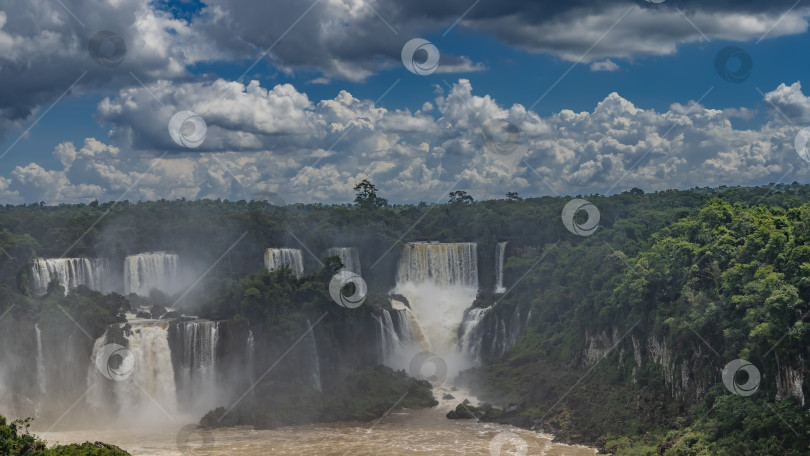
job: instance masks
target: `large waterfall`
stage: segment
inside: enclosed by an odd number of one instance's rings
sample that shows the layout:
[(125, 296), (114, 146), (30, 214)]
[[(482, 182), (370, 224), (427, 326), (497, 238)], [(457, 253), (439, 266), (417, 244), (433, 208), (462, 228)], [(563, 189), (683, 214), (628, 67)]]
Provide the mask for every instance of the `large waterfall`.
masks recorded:
[(133, 293), (146, 297), (153, 288), (168, 294), (172, 294), (180, 290), (178, 271), (179, 255), (163, 252), (150, 252), (127, 256), (124, 265), (124, 291), (126, 295)]
[(495, 268), (496, 274), (496, 282), (495, 293), (504, 293), (506, 290), (503, 285), (503, 269), (504, 265), (507, 242), (501, 242), (496, 245), (496, 254), (495, 252), (496, 262)]
[(272, 271), (277, 269), (284, 265), (288, 266), (297, 277), (302, 275), (304, 271), (302, 254), (300, 249), (284, 248), (268, 248), (265, 253), (265, 265), (268, 270)]
[[(120, 372), (131, 372), (131, 376), (116, 381), (103, 376), (96, 365), (112, 365), (117, 362), (103, 348), (108, 344), (107, 333), (96, 340), (87, 377), (88, 388), (87, 401), (92, 411), (130, 422), (148, 423), (157, 421), (162, 422), (174, 419), (177, 415), (177, 400), (174, 373), (168, 339), (167, 323), (141, 325), (132, 324), (130, 332), (126, 336), (127, 348), (131, 356), (122, 363), (119, 354)], [(100, 356), (110, 356), (110, 358), (97, 361)]]
[(219, 323), (210, 321), (195, 321), (176, 323), (176, 334), (172, 334), (178, 342), (172, 346), (181, 348), (173, 356), (176, 367), (176, 376), (179, 402), (185, 407), (203, 412), (215, 406), (217, 379), (217, 350), (219, 339)]
[(64, 289), (66, 295), (70, 289), (83, 285), (91, 289), (99, 291), (106, 291), (105, 286), (107, 282), (109, 269), (107, 260), (99, 258), (38, 258), (33, 260), (31, 271), (31, 286), (35, 294), (43, 294), (47, 292), (47, 288), (51, 281), (56, 280)]
[(359, 275), (362, 274), (358, 250), (353, 247), (333, 247), (326, 250), (323, 257), (338, 256), (341, 260), (345, 269)]
[[(394, 293), (403, 295), (408, 301), (419, 331), (423, 336), (428, 349), (443, 357), (449, 368), (450, 377), (456, 375), (458, 371), (471, 365), (470, 360), (458, 350), (457, 338), (464, 315), (475, 299), (478, 287), (477, 246), (473, 243), (412, 243), (404, 247), (399, 265)], [(414, 352), (421, 351), (419, 347), (411, 347)], [(398, 368), (408, 368), (404, 364)]]

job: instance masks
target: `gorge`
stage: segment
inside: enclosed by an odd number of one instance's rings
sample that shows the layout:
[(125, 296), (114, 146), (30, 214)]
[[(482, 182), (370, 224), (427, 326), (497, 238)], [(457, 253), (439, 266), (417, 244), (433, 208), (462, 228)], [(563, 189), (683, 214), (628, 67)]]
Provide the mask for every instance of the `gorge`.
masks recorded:
[[(0, 260), (3, 299), (0, 303), (0, 415), (35, 418), (33, 429), (50, 442), (75, 441), (90, 432), (139, 454), (174, 454), (172, 438), (190, 424), (197, 439), (208, 436), (249, 453), (271, 442), (295, 452), (280, 440), (298, 432), (302, 448), (336, 445), (328, 436), (345, 435), (345, 451), (359, 451), (353, 435), (370, 435), (369, 448), (419, 441), (426, 455), (430, 444), (418, 437), (433, 430), (447, 438), (435, 446), (451, 454), (448, 441), (479, 455), (505, 431), (520, 436), (533, 451), (545, 451), (544, 431), (561, 442), (582, 443), (618, 454), (635, 446), (685, 448), (713, 444), (706, 426), (726, 426), (725, 416), (748, 420), (727, 430), (746, 446), (752, 439), (734, 430), (768, 423), (785, 426), (771, 408), (791, 423), (800, 423), (808, 392), (801, 319), (810, 291), (801, 278), (808, 210), (802, 196), (782, 197), (787, 208), (763, 206), (754, 208), (693, 192), (652, 195), (626, 194), (598, 200), (604, 225), (592, 237), (575, 237), (560, 223), (536, 224), (536, 219), (558, 221), (564, 201), (555, 198), (418, 208), (369, 210), (320, 207), (281, 207), (219, 202), (236, 236), (214, 236), (210, 203), (163, 203), (201, 206), (197, 223), (165, 215), (159, 224), (145, 216), (128, 218), (144, 236), (110, 244), (102, 234), (81, 251), (89, 257), (51, 258), (41, 253), (65, 249), (4, 246), (11, 256)], [(723, 378), (723, 368), (736, 358), (745, 359), (761, 373), (755, 396), (736, 395)], [(340, 305), (328, 289), (333, 278), (357, 277), (368, 286), (340, 285), (340, 293), (364, 293), (358, 308)], [(395, 219), (394, 228), (418, 227), (410, 239), (380, 227), (376, 219)], [(800, 445), (789, 432), (776, 434), (785, 449)], [(489, 231), (472, 228), (484, 214), (491, 219)], [(241, 222), (262, 230), (239, 238)], [(153, 202), (128, 207), (126, 211), (152, 211)], [(561, 451), (594, 453), (591, 448), (555, 447)], [(440, 236), (425, 236), (438, 225), (448, 227)], [(83, 208), (59, 207), (54, 214), (70, 214)], [(701, 436), (695, 441), (681, 437), (688, 432)]]

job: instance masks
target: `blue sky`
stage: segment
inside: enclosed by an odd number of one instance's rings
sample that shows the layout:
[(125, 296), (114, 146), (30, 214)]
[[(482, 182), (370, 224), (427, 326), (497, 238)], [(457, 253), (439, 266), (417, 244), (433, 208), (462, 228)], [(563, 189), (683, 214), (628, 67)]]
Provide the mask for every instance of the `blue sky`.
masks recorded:
[[(479, 199), (498, 197), (511, 190), (527, 195), (619, 192), (635, 186), (650, 190), (708, 185), (756, 185), (779, 181), (807, 181), (807, 164), (795, 151), (794, 138), (810, 121), (810, 100), (803, 93), (810, 64), (802, 55), (808, 45), (807, 20), (810, 10), (792, 2), (718, 2), (706, 7), (699, 2), (671, 1), (656, 5), (643, 1), (551, 2), (415, 2), (403, 6), (388, 0), (297, 2), (283, 0), (164, 2), (122, 0), (120, 7), (99, 3), (0, 0), (0, 77), (5, 81), (0, 90), (0, 151), (0, 197), (8, 202), (80, 202), (93, 200), (220, 197), (240, 200), (260, 191), (277, 193), (288, 202), (341, 202), (351, 200), (353, 184), (366, 177), (378, 183), (388, 200), (408, 202), (441, 200), (450, 189), (466, 190)], [(424, 76), (408, 72), (398, 54), (410, 38), (423, 38), (435, 45), (441, 56), (436, 72)], [(206, 121), (206, 139), (196, 148), (172, 140), (167, 119), (180, 111), (191, 111)], [(89, 57), (88, 42), (99, 30), (110, 30), (128, 44), (121, 65), (99, 65)], [(733, 45), (751, 55), (751, 76), (739, 84), (723, 80), (714, 66), (717, 53)], [(510, 123), (521, 133), (516, 154), (488, 153), (485, 124), (494, 119)], [(598, 65), (613, 71), (594, 71)]]

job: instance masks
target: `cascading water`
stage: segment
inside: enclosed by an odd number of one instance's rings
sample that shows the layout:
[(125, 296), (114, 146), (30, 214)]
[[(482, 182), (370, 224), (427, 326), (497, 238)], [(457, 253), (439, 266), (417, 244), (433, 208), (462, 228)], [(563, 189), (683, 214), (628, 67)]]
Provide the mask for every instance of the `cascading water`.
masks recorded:
[(307, 323), (309, 330), (307, 334), (307, 343), (310, 359), (310, 367), (311, 371), (310, 376), (310, 382), (312, 387), (319, 391), (322, 391), (321, 375), (320, 368), (320, 363), (314, 331), (311, 322), (307, 319)]
[(355, 273), (359, 275), (362, 273), (358, 250), (353, 247), (333, 247), (328, 249), (327, 249), (323, 256), (325, 257), (338, 256), (341, 260), (344, 266), (344, 269)]
[(524, 321), (521, 317), (520, 307), (516, 306), (510, 317), (505, 318), (492, 307), (471, 309), (466, 315), (460, 331), (459, 349), (477, 364), (484, 358), (500, 357), (516, 343), (531, 315), (528, 311)]
[(176, 364), (178, 399), (183, 406), (196, 411), (205, 411), (215, 406), (217, 382), (217, 350), (219, 339), (219, 323), (210, 321), (177, 322), (175, 336), (179, 342), (173, 346), (180, 347), (179, 353), (175, 353), (174, 359)]
[(480, 360), (483, 343), (483, 339), (486, 335), (482, 333), (482, 322), (491, 309), (489, 308), (477, 308), (469, 310), (461, 326), (461, 336), (459, 340), (459, 345), (462, 352), (467, 354), (473, 361), (477, 362)]
[(378, 362), (393, 368), (401, 368), (409, 363), (410, 359), (402, 356), (410, 353), (415, 349), (422, 351), (428, 350), (429, 346), (415, 322), (415, 317), (408, 307), (396, 301), (392, 301), (392, 310), (383, 310), (381, 316), (377, 318), (378, 326)]
[(34, 325), (36, 337), (37, 355), (36, 359), (37, 377), (38, 385), (40, 394), (43, 396), (47, 393), (47, 379), (43, 352), (42, 335), (38, 323)]
[(252, 385), (254, 381), (255, 358), (255, 341), (253, 332), (249, 329), (246, 343), (247, 357), (247, 367), (248, 375)]
[(56, 280), (64, 289), (66, 295), (70, 289), (83, 285), (91, 289), (104, 292), (108, 277), (109, 268), (107, 259), (95, 258), (38, 258), (33, 260), (31, 271), (31, 287), (35, 294), (45, 294), (51, 281)]
[(304, 273), (302, 253), (300, 249), (284, 248), (268, 248), (265, 253), (265, 265), (268, 270), (272, 271), (277, 269), (286, 264), (298, 278), (300, 276)]
[(150, 252), (125, 257), (124, 267), (124, 294), (134, 293), (143, 296), (148, 296), (151, 289), (157, 289), (169, 295), (179, 291), (178, 271), (179, 255), (162, 252)]
[[(107, 333), (95, 341), (87, 378), (88, 387), (87, 402), (91, 411), (107, 414), (113, 411), (113, 416), (128, 423), (137, 422), (147, 423), (162, 422), (174, 419), (177, 415), (177, 397), (166, 323), (133, 325), (126, 337), (128, 351), (131, 355), (131, 365), (124, 363), (118, 368), (123, 372), (132, 372), (131, 376), (117, 381), (109, 379), (100, 373), (96, 365), (97, 357), (105, 355), (104, 348), (107, 343)], [(113, 406), (111, 411), (109, 399), (111, 398)], [(112, 360), (102, 360), (102, 365)]]
[[(469, 308), (475, 299), (478, 287), (477, 248), (476, 243), (413, 243), (405, 246), (400, 261), (397, 276), (397, 281), (393, 293), (405, 296), (409, 303), (417, 324), (419, 332), (423, 335), (428, 349), (443, 357), (449, 368), (448, 375), (452, 377), (471, 364), (469, 359), (458, 350), (457, 339), (460, 326), (463, 320), (465, 310)], [(425, 349), (411, 344), (412, 354)], [(409, 368), (406, 364), (395, 367), (400, 368)]]
[(496, 263), (495, 267), (496, 273), (496, 284), (495, 293), (504, 293), (506, 290), (503, 285), (503, 269), (505, 257), (507, 242), (501, 242), (496, 245), (496, 251), (495, 255), (496, 259)]

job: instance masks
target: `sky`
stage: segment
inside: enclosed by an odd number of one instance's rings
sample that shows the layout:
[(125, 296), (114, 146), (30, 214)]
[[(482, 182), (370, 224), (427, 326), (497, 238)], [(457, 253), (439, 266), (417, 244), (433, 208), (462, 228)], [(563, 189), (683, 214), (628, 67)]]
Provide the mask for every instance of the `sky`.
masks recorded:
[(810, 158), (805, 146), (810, 125), (809, 5), (800, 1), (698, 0), (441, 0), (150, 0), (0, 0), (0, 203), (76, 203), (93, 201), (221, 198), (230, 200), (272, 198), (288, 203), (351, 203), (356, 183), (368, 178), (391, 203), (444, 202), (451, 191), (464, 190), (477, 200), (501, 198), (509, 191), (523, 196), (613, 194), (636, 187), (649, 191), (710, 186), (808, 182)]

